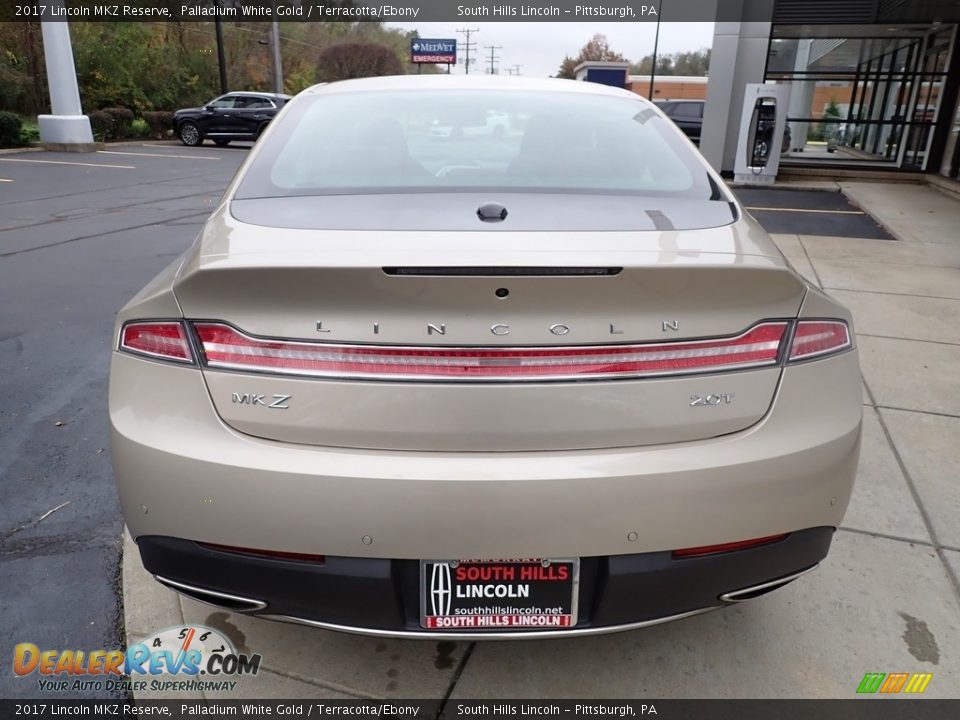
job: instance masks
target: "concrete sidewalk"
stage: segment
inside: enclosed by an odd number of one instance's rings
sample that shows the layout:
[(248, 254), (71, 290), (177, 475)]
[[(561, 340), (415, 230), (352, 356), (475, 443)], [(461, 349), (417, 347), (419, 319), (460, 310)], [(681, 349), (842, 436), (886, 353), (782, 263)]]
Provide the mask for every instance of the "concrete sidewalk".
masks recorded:
[(864, 439), (860, 470), (851, 506), (825, 563), (811, 575), (759, 600), (672, 624), (616, 635), (569, 640), (474, 643), (378, 640), (267, 622), (207, 607), (167, 591), (144, 572), (132, 542), (127, 537), (122, 570), (127, 640), (136, 643), (151, 631), (184, 623), (200, 623), (222, 630), (241, 650), (262, 653), (264, 669), (256, 678), (244, 678), (228, 697), (415, 697), (419, 698), (496, 697), (741, 697), (852, 698), (865, 672), (933, 672), (926, 697), (960, 697), (960, 306), (960, 203), (922, 185), (842, 182), (842, 190), (897, 237), (899, 242), (785, 234), (774, 238), (798, 271), (845, 303), (854, 313), (864, 375)]

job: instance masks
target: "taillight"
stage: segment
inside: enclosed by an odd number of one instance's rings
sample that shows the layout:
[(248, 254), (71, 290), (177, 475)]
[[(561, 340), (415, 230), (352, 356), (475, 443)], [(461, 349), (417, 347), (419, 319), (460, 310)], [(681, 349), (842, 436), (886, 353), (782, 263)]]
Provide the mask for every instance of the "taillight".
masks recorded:
[(506, 381), (630, 377), (685, 374), (716, 370), (751, 368), (777, 364), (788, 323), (784, 321), (772, 321), (759, 324), (739, 335), (731, 338), (646, 344), (566, 347), (512, 348), (410, 347), (333, 344), (253, 338), (223, 323), (199, 323), (195, 325), (206, 363), (209, 367), (323, 377), (450, 379), (473, 381)]
[(771, 536), (707, 546), (691, 547), (672, 551), (673, 558), (683, 558), (696, 557), (740, 550), (772, 544), (784, 540), (789, 534), (781, 534)]
[(791, 361), (807, 359), (837, 352), (851, 347), (851, 340), (848, 327), (845, 322), (836, 320), (800, 320), (797, 324), (788, 358)]
[(128, 352), (168, 360), (193, 364), (192, 354), (184, 325), (177, 321), (150, 321), (148, 322), (134, 322), (124, 325), (121, 331), (119, 349)]

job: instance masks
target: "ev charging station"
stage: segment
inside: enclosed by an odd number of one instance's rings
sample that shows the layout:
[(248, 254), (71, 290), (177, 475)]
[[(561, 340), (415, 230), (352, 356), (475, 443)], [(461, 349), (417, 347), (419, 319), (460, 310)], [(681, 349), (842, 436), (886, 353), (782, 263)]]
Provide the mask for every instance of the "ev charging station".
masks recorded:
[(751, 83), (745, 86), (744, 99), (734, 172), (736, 183), (773, 184), (777, 175), (784, 137), (788, 105), (792, 86), (788, 83), (775, 84)]

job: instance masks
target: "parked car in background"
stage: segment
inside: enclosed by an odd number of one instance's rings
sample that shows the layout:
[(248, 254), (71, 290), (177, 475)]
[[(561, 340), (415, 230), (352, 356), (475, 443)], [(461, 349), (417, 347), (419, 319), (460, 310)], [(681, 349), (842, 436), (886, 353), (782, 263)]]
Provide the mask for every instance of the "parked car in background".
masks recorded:
[(701, 134), (704, 105), (705, 100), (684, 99), (680, 100), (655, 100), (655, 104), (697, 145), (699, 145)]
[(209, 137), (216, 145), (224, 146), (235, 140), (256, 140), (268, 124), (292, 96), (261, 92), (231, 92), (214, 99), (202, 107), (177, 110), (174, 114), (174, 134), (187, 146), (198, 146)]
[[(145, 567), (161, 583), (195, 599), (275, 620), (390, 637), (469, 638), (558, 637), (640, 628), (753, 599), (809, 573), (826, 556), (851, 494), (860, 447), (862, 404), (858, 351), (849, 311), (794, 270), (769, 237), (675, 126), (635, 93), (590, 82), (454, 75), (413, 75), (350, 80), (307, 89), (295, 98), (245, 162), (195, 242), (117, 314), (109, 397), (113, 461), (124, 515)], [(518, 120), (507, 132), (461, 141), (438, 141), (430, 131), (460, 117), (488, 120), (492, 129), (503, 116)], [(817, 586), (791, 596), (794, 604), (824, 602)]]

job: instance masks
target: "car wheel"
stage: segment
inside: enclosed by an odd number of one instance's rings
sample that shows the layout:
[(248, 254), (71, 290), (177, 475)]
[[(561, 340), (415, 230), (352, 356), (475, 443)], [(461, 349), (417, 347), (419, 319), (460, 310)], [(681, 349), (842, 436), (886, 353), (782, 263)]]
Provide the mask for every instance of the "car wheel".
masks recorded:
[(178, 132), (179, 137), (184, 144), (188, 146), (197, 146), (203, 143), (203, 137), (197, 124), (191, 121), (186, 121), (180, 125)]
[(266, 129), (269, 124), (268, 122), (263, 122), (258, 126), (256, 137), (259, 138), (263, 133)]
[(214, 140), (214, 143), (218, 146), (224, 147), (229, 145), (230, 141), (231, 140)]

